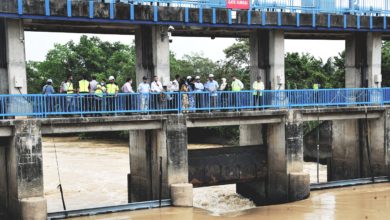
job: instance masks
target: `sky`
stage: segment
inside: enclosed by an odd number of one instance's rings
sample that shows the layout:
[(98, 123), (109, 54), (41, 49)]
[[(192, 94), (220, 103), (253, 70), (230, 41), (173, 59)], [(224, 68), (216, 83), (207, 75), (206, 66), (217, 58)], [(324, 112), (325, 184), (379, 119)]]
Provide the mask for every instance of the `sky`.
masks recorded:
[[(235, 42), (235, 39), (231, 38), (217, 38), (213, 40), (211, 38), (189, 37), (173, 37), (173, 41), (170, 46), (171, 50), (180, 58), (186, 54), (198, 53), (205, 57), (209, 58), (215, 61), (220, 60), (225, 58), (223, 50)], [(31, 32), (25, 32), (26, 52), (26, 58), (30, 61), (43, 61), (48, 51), (53, 48), (55, 43), (63, 44), (71, 40), (78, 43), (80, 36), (83, 34), (63, 33)], [(313, 55), (317, 58), (321, 58), (325, 62), (330, 57), (337, 56), (339, 52), (343, 51), (345, 47), (344, 41), (334, 40), (285, 40), (285, 52), (290, 52), (309, 53)], [(102, 35), (84, 34), (88, 36), (97, 36), (106, 41), (114, 42), (118, 41), (127, 44), (132, 44), (135, 36), (121, 35)]]

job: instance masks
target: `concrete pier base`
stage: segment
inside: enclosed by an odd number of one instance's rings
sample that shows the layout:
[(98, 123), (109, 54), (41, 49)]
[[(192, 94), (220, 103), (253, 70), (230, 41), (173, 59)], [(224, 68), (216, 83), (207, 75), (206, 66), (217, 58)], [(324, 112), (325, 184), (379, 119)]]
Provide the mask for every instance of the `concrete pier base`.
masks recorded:
[(181, 183), (177, 184), (172, 184), (171, 187), (171, 197), (173, 206), (186, 207), (192, 207), (193, 205), (193, 185), (189, 183)]
[(29, 197), (31, 198), (26, 198), (21, 200), (20, 202), (21, 210), (21, 219), (26, 220), (46, 220), (47, 218), (47, 202), (45, 198), (41, 197)]
[(309, 197), (310, 193), (310, 175), (306, 173), (301, 172), (297, 173), (294, 172), (289, 174), (289, 201), (291, 202), (305, 199)]

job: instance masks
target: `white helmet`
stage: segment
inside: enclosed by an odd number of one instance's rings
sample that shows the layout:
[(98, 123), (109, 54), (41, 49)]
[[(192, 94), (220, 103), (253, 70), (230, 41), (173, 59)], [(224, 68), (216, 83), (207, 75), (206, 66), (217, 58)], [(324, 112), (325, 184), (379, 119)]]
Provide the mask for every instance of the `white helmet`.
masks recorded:
[(110, 76), (109, 79), (110, 80), (115, 80), (114, 76)]
[(200, 79), (200, 76), (196, 76), (195, 79)]
[(214, 78), (214, 75), (213, 74), (209, 74), (209, 78)]
[(193, 79), (192, 78), (192, 76), (187, 76), (187, 80)]
[(48, 83), (53, 83), (53, 80), (52, 79), (48, 79), (47, 82)]

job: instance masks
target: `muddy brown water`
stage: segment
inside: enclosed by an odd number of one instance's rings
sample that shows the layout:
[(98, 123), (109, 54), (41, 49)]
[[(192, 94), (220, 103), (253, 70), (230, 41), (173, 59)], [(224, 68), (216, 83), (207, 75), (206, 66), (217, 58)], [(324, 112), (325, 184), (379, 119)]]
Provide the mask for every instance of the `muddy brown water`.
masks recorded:
[[(67, 209), (70, 210), (105, 206), (127, 204), (127, 174), (130, 172), (128, 142), (119, 140), (81, 140), (77, 137), (45, 137), (43, 141), (44, 173), (45, 196), (48, 202), (48, 211), (53, 212), (62, 210), (61, 196), (57, 187), (59, 182), (55, 157), (55, 148), (57, 153), (61, 178)], [(227, 216), (242, 219), (246, 216), (250, 218), (254, 216), (268, 216), (258, 210), (251, 201), (235, 193), (235, 185), (225, 185), (194, 189), (194, 209), (180, 209), (170, 208), (128, 213), (123, 213), (112, 215), (91, 217), (86, 219), (172, 219), (208, 219), (212, 219), (216, 216)], [(305, 163), (304, 170), (312, 175), (311, 180), (315, 181), (316, 163)], [(322, 182), (326, 181), (326, 166), (320, 166), (320, 178)], [(202, 144), (191, 144), (188, 148), (223, 147), (219, 145), (206, 146)], [(297, 205), (290, 204), (284, 206), (288, 211)], [(310, 200), (322, 195), (314, 193)], [(334, 197), (321, 198), (322, 202)], [(271, 207), (262, 207), (262, 211)]]

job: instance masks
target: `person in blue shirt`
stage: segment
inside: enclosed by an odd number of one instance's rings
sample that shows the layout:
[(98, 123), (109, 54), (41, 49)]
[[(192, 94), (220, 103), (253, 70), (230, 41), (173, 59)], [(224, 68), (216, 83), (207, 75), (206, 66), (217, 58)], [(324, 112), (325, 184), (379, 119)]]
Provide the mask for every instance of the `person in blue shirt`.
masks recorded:
[(52, 84), (54, 84), (53, 83), (52, 79), (48, 79), (45, 85), (43, 86), (42, 90), (42, 94), (47, 95), (49, 95), (45, 97), (46, 102), (45, 100), (46, 105), (44, 109), (44, 111), (50, 112), (54, 112), (55, 108), (55, 97), (50, 95), (55, 93), (55, 91)]
[(209, 79), (206, 84), (205, 82), (204, 88), (205, 86), (205, 91), (208, 91), (210, 94), (210, 107), (212, 108), (216, 108), (217, 106), (217, 98), (218, 96), (217, 91), (219, 87), (219, 86), (218, 82), (214, 80), (214, 76), (213, 74), (209, 74)]

